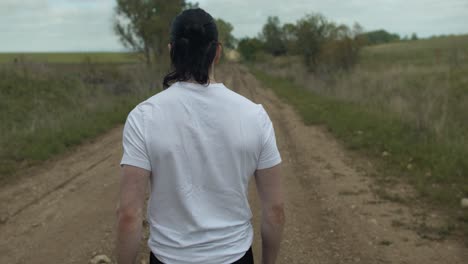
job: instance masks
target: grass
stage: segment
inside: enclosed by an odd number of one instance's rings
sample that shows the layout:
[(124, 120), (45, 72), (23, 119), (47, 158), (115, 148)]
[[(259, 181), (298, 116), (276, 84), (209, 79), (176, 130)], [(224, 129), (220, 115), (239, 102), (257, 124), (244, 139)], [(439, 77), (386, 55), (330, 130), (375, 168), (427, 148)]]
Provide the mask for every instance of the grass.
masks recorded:
[[(397, 175), (404, 175), (417, 187), (421, 195), (431, 197), (431, 201), (441, 204), (449, 204), (454, 208), (459, 202), (459, 197), (468, 196), (468, 123), (467, 115), (468, 111), (468, 35), (462, 35), (396, 43), (367, 47), (362, 51), (359, 64), (350, 72), (335, 72), (333, 76), (318, 76), (306, 71), (299, 58), (289, 57), (281, 57), (271, 60), (266, 64), (256, 64), (256, 68), (263, 71), (259, 76), (266, 81), (274, 76), (283, 78), (284, 91), (276, 91), (283, 97), (291, 97), (306, 122), (318, 122), (327, 123), (332, 131), (351, 148), (362, 150), (385, 161), (385, 169)], [(295, 83), (296, 88), (286, 89)], [(269, 81), (272, 85), (279, 80)]]
[[(270, 88), (281, 98), (294, 106), (307, 125), (320, 124), (326, 124), (330, 131), (340, 139), (349, 148), (360, 152), (377, 161), (383, 175), (400, 176), (413, 185), (422, 197), (434, 205), (447, 208), (453, 211), (458, 211), (459, 203), (461, 197), (468, 194), (468, 150), (465, 145), (449, 144), (437, 140), (437, 135), (427, 130), (421, 130), (412, 123), (403, 121), (397, 114), (382, 114), (365, 105), (354, 102), (344, 101), (334, 98), (323, 96), (294, 83), (294, 80), (282, 77), (274, 76), (252, 67), (252, 72), (265, 86)], [(384, 151), (390, 154), (383, 157)]]
[(24, 61), (30, 62), (51, 63), (81, 63), (87, 61), (91, 61), (94, 63), (133, 63), (138, 62), (138, 58), (136, 54), (131, 53), (117, 52), (96, 52), (94, 53), (0, 53), (0, 63), (13, 63), (15, 62), (20, 63)]
[(140, 70), (120, 65), (74, 64), (67, 67), (59, 65), (43, 65), (38, 68), (34, 63), (28, 65), (0, 68), (0, 142), (0, 182), (6, 182), (22, 168), (37, 164), (65, 151), (71, 147), (100, 134), (120, 123), (124, 122), (129, 111), (140, 101), (155, 90), (150, 89), (148, 83), (143, 84), (134, 79), (140, 79)]

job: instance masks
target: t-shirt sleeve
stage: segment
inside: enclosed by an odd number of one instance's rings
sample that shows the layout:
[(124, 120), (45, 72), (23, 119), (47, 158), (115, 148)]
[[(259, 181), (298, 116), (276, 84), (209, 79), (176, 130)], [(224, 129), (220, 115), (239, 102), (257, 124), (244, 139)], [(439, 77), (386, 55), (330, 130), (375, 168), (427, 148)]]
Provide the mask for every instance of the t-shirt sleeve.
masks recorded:
[(120, 165), (129, 165), (141, 168), (146, 170), (151, 171), (151, 165), (149, 157), (147, 151), (145, 141), (144, 125), (144, 121), (143, 112), (138, 107), (131, 111), (127, 118), (124, 128), (123, 133), (123, 156)]
[(262, 145), (258, 162), (257, 169), (265, 169), (273, 167), (282, 162), (281, 157), (279, 151), (277, 147), (275, 133), (273, 125), (267, 113), (261, 104), (260, 106), (259, 117), (262, 136), (261, 135)]

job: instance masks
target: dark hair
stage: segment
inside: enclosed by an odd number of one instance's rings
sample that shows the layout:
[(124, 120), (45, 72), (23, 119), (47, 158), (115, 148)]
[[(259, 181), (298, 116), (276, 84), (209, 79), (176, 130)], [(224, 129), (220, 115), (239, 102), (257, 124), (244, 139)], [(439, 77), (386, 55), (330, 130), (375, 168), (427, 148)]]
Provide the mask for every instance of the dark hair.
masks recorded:
[(164, 88), (168, 88), (173, 83), (179, 81), (186, 81), (192, 79), (201, 84), (207, 84), (209, 81), (209, 70), (216, 56), (218, 40), (218, 32), (215, 21), (212, 16), (202, 9), (198, 8), (184, 11), (175, 18), (172, 24), (170, 39), (171, 47), (170, 55), (172, 71), (165, 76), (163, 82)]

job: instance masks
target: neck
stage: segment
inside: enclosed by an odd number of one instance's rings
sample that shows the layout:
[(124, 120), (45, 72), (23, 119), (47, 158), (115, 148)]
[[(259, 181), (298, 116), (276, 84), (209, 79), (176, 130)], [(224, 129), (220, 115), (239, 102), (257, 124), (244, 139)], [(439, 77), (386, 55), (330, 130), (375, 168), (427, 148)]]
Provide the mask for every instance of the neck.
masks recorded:
[[(213, 84), (217, 83), (215, 79), (214, 68), (214, 64), (213, 64), (209, 72), (208, 81), (209, 84)], [(197, 84), (199, 83), (192, 79), (190, 79), (185, 82), (195, 83)]]

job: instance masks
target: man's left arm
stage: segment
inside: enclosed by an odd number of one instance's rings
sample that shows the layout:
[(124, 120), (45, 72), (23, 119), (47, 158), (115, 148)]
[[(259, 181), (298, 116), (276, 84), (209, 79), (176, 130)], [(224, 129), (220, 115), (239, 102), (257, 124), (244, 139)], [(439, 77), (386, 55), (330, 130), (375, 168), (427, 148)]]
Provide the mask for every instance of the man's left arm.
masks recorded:
[(117, 264), (134, 264), (138, 254), (142, 233), (142, 228), (143, 214), (147, 188), (151, 172), (134, 166), (123, 165), (121, 170), (122, 172), (120, 187), (119, 203), (117, 207), (117, 235), (116, 248)]

